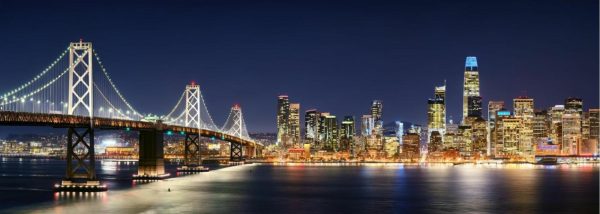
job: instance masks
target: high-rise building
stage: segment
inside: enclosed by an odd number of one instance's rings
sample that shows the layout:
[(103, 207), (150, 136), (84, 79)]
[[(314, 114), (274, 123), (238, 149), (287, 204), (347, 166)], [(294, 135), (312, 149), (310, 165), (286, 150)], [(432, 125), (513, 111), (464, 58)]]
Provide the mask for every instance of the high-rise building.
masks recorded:
[(400, 122), (402, 121), (397, 121), (395, 122), (396, 126), (395, 128), (396, 130), (396, 136), (398, 140), (400, 147), (403, 144), (402, 137), (404, 134), (404, 123)]
[(401, 158), (410, 160), (415, 161), (419, 159), (420, 155), (420, 146), (419, 148), (420, 140), (420, 135), (416, 133), (408, 133), (403, 136), (403, 138), (402, 153), (400, 154)]
[(594, 140), (596, 141), (597, 145), (598, 146), (596, 152), (600, 151), (600, 109), (595, 108), (597, 109), (589, 109), (589, 117), (590, 135), (589, 139)]
[(327, 114), (329, 115), (322, 115), (323, 121), (323, 145), (323, 149), (327, 150), (328, 151), (338, 151), (339, 147), (338, 122), (336, 116)]
[(295, 148), (300, 148), (302, 147), (300, 139), (300, 118), (299, 114), (300, 110), (300, 104), (298, 103), (291, 103), (290, 105), (289, 126), (289, 133), (291, 142), (289, 143)]
[(600, 109), (589, 109), (589, 113), (590, 135), (590, 139), (595, 139), (600, 140)]
[(487, 137), (487, 155), (490, 156), (495, 153), (494, 152), (495, 148), (494, 143), (495, 137), (493, 136), (496, 119), (496, 116), (497, 112), (504, 108), (504, 101), (489, 101), (488, 106), (488, 116)]
[[(481, 117), (483, 116), (482, 109), (482, 98), (479, 96), (471, 96), (469, 97), (468, 98), (468, 102), (467, 117), (475, 117), (473, 118)], [(464, 120), (463, 118), (463, 122), (464, 124)]]
[(487, 156), (487, 121), (480, 117), (476, 117), (470, 124), (472, 132), (472, 142), (473, 154), (478, 156), (479, 157), (483, 156)]
[(583, 111), (583, 100), (579, 98), (571, 97), (566, 99), (565, 100), (565, 106), (564, 104), (565, 109), (565, 113), (576, 113), (580, 115), (582, 115)]
[(371, 136), (373, 133), (374, 125), (374, 121), (372, 115), (363, 115), (361, 119), (361, 135), (364, 137)]
[(427, 152), (431, 154), (431, 153), (438, 152), (442, 151), (444, 147), (443, 145), (442, 136), (439, 131), (432, 131), (434, 132), (430, 132), (429, 136), (430, 136), (429, 142), (427, 148), (428, 148)]
[(318, 138), (319, 123), (320, 113), (315, 109), (310, 109), (305, 112), (305, 138), (306, 142), (311, 144), (311, 148), (315, 148)]
[(513, 157), (519, 154), (520, 131), (522, 128), (522, 123), (520, 118), (516, 118), (511, 115), (509, 111), (502, 110), (497, 112), (496, 119), (496, 125), (494, 129), (496, 139), (495, 140), (495, 157)]
[[(479, 74), (478, 69), (478, 65), (476, 57), (472, 56), (466, 57), (465, 66), (464, 78), (463, 91), (463, 124), (469, 113), (469, 108), (473, 111), (477, 109), (472, 103), (477, 103), (477, 99), (481, 104), (480, 89)], [(478, 98), (474, 98), (468, 99), (471, 97), (480, 97)], [(481, 106), (480, 104), (479, 110)]]
[(277, 124), (278, 131), (277, 138), (277, 144), (281, 146), (282, 142), (285, 147), (285, 142), (287, 142), (289, 138), (289, 126), (290, 106), (289, 99), (287, 95), (280, 95), (278, 98)]
[(341, 122), (340, 137), (340, 147), (339, 151), (350, 151), (353, 147), (353, 141), (355, 134), (355, 121), (354, 116), (345, 116), (343, 121)]
[(562, 147), (561, 145), (563, 155), (577, 155), (578, 148), (577, 147), (581, 140), (581, 116), (575, 111), (567, 113), (567, 110), (562, 116)]
[(434, 98), (428, 100), (428, 138), (427, 136), (428, 143), (431, 139), (431, 132), (437, 131), (440, 136), (444, 136), (446, 129), (446, 118), (445, 91), (446, 85), (435, 87)]
[(374, 100), (372, 103), (371, 110), (371, 114), (373, 118), (374, 123), (374, 127), (373, 131), (374, 131), (376, 135), (381, 136), (383, 135), (383, 129), (382, 110), (382, 101), (380, 100)]
[(548, 113), (545, 109), (540, 111), (536, 111), (534, 112), (533, 125), (533, 133), (534, 141), (538, 141), (535, 139), (543, 138), (547, 138), (548, 136), (548, 132), (550, 121), (548, 117)]
[(550, 122), (550, 128), (548, 132), (549, 141), (553, 143), (551, 144), (558, 145), (562, 145), (562, 117), (564, 113), (565, 110), (564, 105), (554, 105), (556, 106), (550, 108), (549, 112)]
[(515, 118), (521, 119), (522, 124), (520, 132), (519, 152), (524, 155), (534, 155), (533, 142), (533, 129), (534, 107), (534, 100), (531, 98), (522, 96), (517, 98), (513, 99), (513, 110)]

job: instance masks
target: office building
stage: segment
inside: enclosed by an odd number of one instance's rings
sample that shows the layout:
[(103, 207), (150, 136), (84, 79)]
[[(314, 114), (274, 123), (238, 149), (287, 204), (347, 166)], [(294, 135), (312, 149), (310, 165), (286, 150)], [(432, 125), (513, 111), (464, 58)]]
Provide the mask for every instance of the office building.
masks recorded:
[[(463, 93), (463, 115), (462, 120), (464, 121), (469, 114), (469, 108), (473, 111), (477, 110), (476, 106), (471, 106), (477, 102), (477, 98), (470, 98), (473, 97), (479, 97), (479, 102), (481, 102), (480, 91), (480, 87), (478, 67), (477, 58), (473, 56), (468, 56), (470, 57), (466, 57), (465, 66), (464, 76)], [(476, 113), (475, 111), (471, 113)]]

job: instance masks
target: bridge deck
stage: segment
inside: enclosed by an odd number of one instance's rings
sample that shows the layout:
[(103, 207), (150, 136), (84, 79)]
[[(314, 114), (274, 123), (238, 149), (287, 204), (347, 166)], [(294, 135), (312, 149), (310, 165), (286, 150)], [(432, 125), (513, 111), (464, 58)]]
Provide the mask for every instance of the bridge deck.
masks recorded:
[(116, 119), (96, 117), (92, 119), (84, 116), (68, 115), (57, 114), (35, 113), (4, 111), (0, 111), (0, 126), (36, 126), (65, 127), (89, 127), (92, 123), (94, 128), (103, 129), (123, 129), (128, 128), (134, 130), (147, 130), (154, 129), (167, 131), (182, 132), (196, 134), (205, 137), (209, 137), (230, 142), (241, 143), (242, 145), (255, 147), (262, 145), (250, 140), (248, 140), (220, 132), (211, 130), (194, 128), (176, 125), (164, 124), (160, 122), (137, 121), (122, 119)]

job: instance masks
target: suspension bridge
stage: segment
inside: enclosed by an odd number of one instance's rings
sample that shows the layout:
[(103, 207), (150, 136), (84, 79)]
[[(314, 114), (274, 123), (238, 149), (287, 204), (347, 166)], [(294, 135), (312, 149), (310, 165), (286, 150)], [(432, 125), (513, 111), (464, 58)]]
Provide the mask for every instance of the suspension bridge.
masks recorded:
[(250, 138), (240, 106), (236, 104), (231, 109), (229, 116), (223, 126), (217, 126), (210, 115), (198, 84), (193, 82), (186, 86), (177, 102), (169, 112), (161, 116), (157, 114), (142, 114), (126, 99), (112, 80), (99, 55), (90, 42), (72, 42), (62, 53), (36, 76), (19, 86), (0, 95), (0, 126), (47, 126), (67, 129), (66, 173), (61, 183), (55, 186), (55, 191), (105, 191), (106, 187), (96, 178), (94, 142), (94, 129), (123, 130), (139, 131), (139, 158), (138, 173), (133, 178), (158, 179), (168, 176), (164, 169), (163, 139), (164, 133), (178, 133), (185, 135), (184, 148), (184, 164), (188, 170), (200, 166), (202, 159), (200, 155), (200, 136), (230, 142), (230, 161), (239, 161), (257, 156), (263, 145)]

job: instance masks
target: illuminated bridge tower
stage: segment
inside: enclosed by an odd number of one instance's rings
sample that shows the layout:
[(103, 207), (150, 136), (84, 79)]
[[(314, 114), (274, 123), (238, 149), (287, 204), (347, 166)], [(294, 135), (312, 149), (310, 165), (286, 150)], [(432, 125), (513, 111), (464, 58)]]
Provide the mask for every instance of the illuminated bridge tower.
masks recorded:
[[(481, 108), (480, 85), (479, 78), (478, 65), (477, 60), (475, 56), (467, 56), (465, 63), (464, 81), (463, 92), (463, 114), (462, 121), (464, 125), (466, 119), (469, 115), (470, 110), (472, 115), (474, 112), (481, 112)], [(479, 106), (476, 104), (479, 103)]]
[[(247, 130), (242, 111), (241, 106), (237, 104), (232, 106), (229, 116), (221, 130), (228, 134), (236, 137), (242, 139), (248, 139), (250, 138)], [(234, 142), (230, 142), (230, 161), (243, 161), (244, 152), (242, 144)], [(255, 147), (246, 147), (246, 151), (249, 155), (254, 156), (255, 151)]]
[(83, 126), (69, 126), (67, 137), (67, 164), (65, 177), (60, 185), (55, 186), (55, 191), (105, 191), (106, 187), (100, 184), (96, 176), (95, 167), (94, 137), (93, 116), (93, 65), (92, 56), (93, 54), (92, 43), (81, 41), (70, 43), (69, 49), (68, 94), (67, 110), (68, 115), (86, 116), (90, 118), (90, 124)]
[[(186, 86), (185, 92), (185, 108), (184, 112), (185, 116), (185, 126), (200, 129), (202, 128), (201, 111), (201, 105), (200, 86), (193, 82)], [(198, 133), (185, 133), (184, 150), (184, 168), (180, 169), (180, 171), (203, 171), (202, 169), (198, 168), (201, 164), (202, 161), (201, 156), (201, 145), (199, 141), (200, 137)]]

